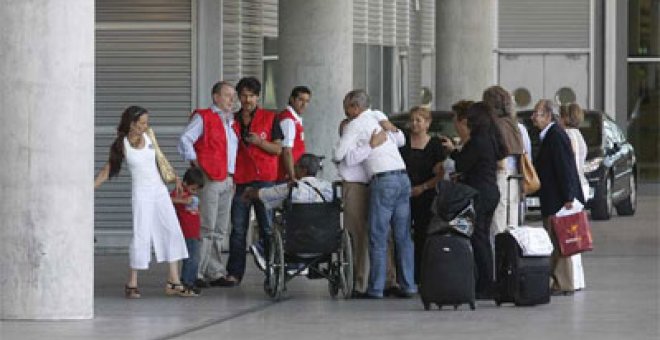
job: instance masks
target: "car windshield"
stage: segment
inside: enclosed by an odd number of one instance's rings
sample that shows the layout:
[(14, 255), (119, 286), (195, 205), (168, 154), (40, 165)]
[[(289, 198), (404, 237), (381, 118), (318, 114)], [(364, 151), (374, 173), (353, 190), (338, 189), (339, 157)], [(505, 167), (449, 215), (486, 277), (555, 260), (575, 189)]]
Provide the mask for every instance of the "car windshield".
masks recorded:
[(601, 147), (602, 139), (602, 119), (599, 113), (595, 112), (587, 112), (584, 117), (584, 121), (580, 124), (579, 129), (582, 134), (585, 141), (588, 147), (590, 148), (594, 147), (599, 148)]

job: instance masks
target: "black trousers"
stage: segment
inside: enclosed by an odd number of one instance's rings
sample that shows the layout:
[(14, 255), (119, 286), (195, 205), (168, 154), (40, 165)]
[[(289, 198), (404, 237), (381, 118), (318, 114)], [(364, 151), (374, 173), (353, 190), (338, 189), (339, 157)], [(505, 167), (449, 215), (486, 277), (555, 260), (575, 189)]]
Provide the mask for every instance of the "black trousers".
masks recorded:
[(429, 195), (425, 193), (417, 197), (411, 198), (411, 216), (412, 220), (411, 227), (413, 231), (414, 255), (414, 275), (415, 283), (419, 284), (421, 268), (421, 262), (424, 245), (427, 237), (427, 233), (428, 225), (431, 219), (432, 215), (430, 208), (435, 196), (434, 194)]
[(491, 294), (494, 290), (493, 265), (493, 255), (492, 246), (490, 240), (490, 228), (495, 208), (490, 209), (486, 209), (478, 204), (476, 208), (476, 219), (474, 232), (471, 238), (471, 242), (473, 249), (476, 268), (476, 292), (479, 294)]

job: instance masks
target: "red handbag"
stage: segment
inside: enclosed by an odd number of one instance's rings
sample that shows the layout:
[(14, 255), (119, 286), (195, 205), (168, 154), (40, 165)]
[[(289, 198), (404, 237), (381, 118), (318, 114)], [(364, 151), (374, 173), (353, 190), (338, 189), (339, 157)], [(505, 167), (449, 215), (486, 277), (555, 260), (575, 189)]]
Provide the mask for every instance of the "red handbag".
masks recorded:
[(550, 216), (550, 221), (562, 256), (570, 256), (579, 253), (593, 250), (593, 245), (590, 224), (585, 211), (581, 211), (574, 214), (559, 217), (555, 216)]

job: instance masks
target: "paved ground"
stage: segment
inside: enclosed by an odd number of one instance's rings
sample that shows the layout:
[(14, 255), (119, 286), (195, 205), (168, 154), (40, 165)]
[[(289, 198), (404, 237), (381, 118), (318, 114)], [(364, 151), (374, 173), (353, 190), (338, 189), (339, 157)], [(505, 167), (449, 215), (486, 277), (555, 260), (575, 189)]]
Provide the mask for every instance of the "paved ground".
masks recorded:
[(95, 320), (84, 321), (48, 322), (0, 321), (0, 339), (251, 339), (436, 339), (442, 337), (446, 339), (613, 339), (660, 339), (660, 297), (659, 272), (660, 184), (642, 184), (638, 213), (633, 217), (615, 217), (607, 222), (593, 222), (593, 228), (596, 250), (584, 256), (587, 289), (571, 297), (554, 297), (549, 305), (523, 308), (508, 306), (498, 308), (491, 302), (479, 302), (476, 311), (470, 311), (464, 306), (460, 310), (424, 311), (419, 299), (349, 300), (333, 300), (328, 296), (326, 282), (318, 280), (295, 279), (289, 286), (288, 298), (278, 303), (269, 302), (262, 290), (262, 278), (252, 266), (241, 287), (205, 290), (202, 297), (188, 299), (164, 296), (165, 265), (157, 265), (140, 277), (143, 299), (130, 301), (123, 298), (122, 288), (127, 272), (127, 256), (96, 256), (96, 281)]

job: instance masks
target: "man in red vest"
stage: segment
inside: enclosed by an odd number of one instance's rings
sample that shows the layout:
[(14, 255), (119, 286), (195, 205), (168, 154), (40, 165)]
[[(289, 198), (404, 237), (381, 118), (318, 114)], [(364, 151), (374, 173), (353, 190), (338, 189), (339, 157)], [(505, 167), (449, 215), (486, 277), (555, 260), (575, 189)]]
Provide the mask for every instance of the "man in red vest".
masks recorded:
[(226, 273), (226, 269), (221, 257), (223, 241), (228, 237), (229, 231), (231, 200), (233, 196), (233, 176), (235, 168), (235, 161), (238, 139), (232, 127), (234, 116), (232, 111), (235, 94), (234, 89), (228, 82), (221, 81), (215, 84), (212, 89), (212, 95), (213, 105), (207, 109), (198, 109), (193, 112), (189, 123), (181, 137), (178, 146), (179, 151), (185, 160), (191, 162), (192, 166), (201, 168), (205, 181), (200, 197), (201, 225), (200, 260), (198, 270), (198, 278), (194, 284), (199, 287), (206, 287), (210, 284), (215, 286), (219, 284), (221, 279)]
[(286, 109), (279, 113), (279, 118), (280, 126), (284, 136), (282, 143), (282, 153), (280, 158), (280, 162), (278, 176), (278, 182), (287, 181), (291, 181), (295, 179), (294, 166), (305, 152), (304, 131), (302, 120), (300, 115), (303, 115), (311, 99), (311, 90), (305, 86), (296, 86), (292, 91), (289, 100), (289, 104)]
[(266, 254), (268, 254), (270, 238), (272, 231), (272, 210), (266, 209), (260, 201), (256, 200), (244, 201), (241, 197), (247, 188), (261, 188), (273, 186), (277, 180), (279, 156), (282, 150), (281, 143), (283, 136), (276, 113), (258, 107), (261, 84), (255, 77), (247, 77), (241, 79), (235, 87), (242, 107), (235, 115), (234, 131), (239, 139), (234, 180), (236, 188), (232, 203), (231, 217), (232, 225), (232, 231), (230, 237), (230, 253), (227, 265), (227, 275), (219, 281), (221, 286), (229, 287), (238, 285), (242, 279), (245, 271), (246, 251), (246, 232), (248, 228), (250, 209), (254, 206), (255, 212)]

